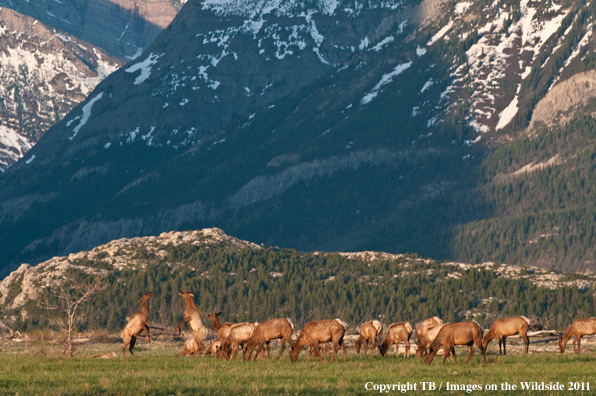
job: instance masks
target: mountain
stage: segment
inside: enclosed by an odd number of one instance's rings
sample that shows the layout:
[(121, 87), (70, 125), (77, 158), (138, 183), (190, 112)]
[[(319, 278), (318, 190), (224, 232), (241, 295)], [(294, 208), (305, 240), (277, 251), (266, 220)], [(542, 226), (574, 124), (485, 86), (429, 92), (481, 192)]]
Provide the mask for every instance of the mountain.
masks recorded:
[(171, 232), (149, 237), (117, 240), (84, 252), (53, 258), (34, 267), (24, 264), (0, 282), (0, 321), (21, 332), (55, 326), (55, 313), (42, 310), (34, 301), (52, 303), (52, 295), (68, 278), (88, 282), (99, 276), (106, 280), (110, 286), (84, 305), (76, 322), (80, 328), (107, 328), (112, 331), (120, 330), (126, 323), (126, 318), (138, 309), (138, 297), (148, 291), (154, 292), (150, 301), (151, 323), (172, 327), (182, 316), (184, 305), (178, 292), (188, 290), (194, 294), (197, 307), (205, 314), (219, 310), (226, 321), (261, 321), (267, 318), (288, 317), (301, 327), (310, 320), (339, 317), (348, 322), (353, 329), (365, 320), (376, 318), (387, 324), (406, 320), (412, 323), (436, 315), (449, 322), (474, 319), (487, 327), (497, 318), (523, 314), (533, 319), (539, 316), (550, 329), (564, 328), (575, 318), (589, 315), (593, 305), (594, 275), (558, 273), (552, 270), (485, 263), (479, 266), (450, 262), (440, 262), (409, 255), (395, 255), (379, 252), (337, 253), (299, 253), (294, 250), (267, 247), (230, 237), (217, 228), (182, 232)]
[(123, 64), (122, 60), (109, 55), (104, 51), (65, 33), (44, 25), (36, 20), (0, 6), (0, 63), (2, 67), (0, 73), (0, 172), (22, 157), (47, 129), (61, 119), (90, 93), (100, 81)]
[(140, 57), (103, 80), (82, 104), (49, 130), (22, 160), (10, 168), (0, 179), (0, 259), (5, 268), (89, 249), (117, 238), (153, 235), (166, 231), (218, 226), (243, 239), (300, 250), (417, 252), (426, 256), (473, 263), (494, 262), (580, 271), (596, 269), (594, 245), (594, 209), (589, 197), (596, 184), (592, 167), (594, 152), (593, 88), (594, 50), (592, 27), (596, 5), (569, 1), (542, 3), (519, 1), (476, 2), (406, 1), (295, 1), (191, 0)]
[(101, 48), (112, 55), (120, 58), (133, 59), (138, 56), (173, 19), (186, 1), (175, 0), (161, 1), (140, 1), (120, 0), (116, 1), (98, 0), (63, 1), (15, 0), (1, 0), (0, 6), (8, 8), (30, 17), (46, 25), (67, 33), (96, 47)]

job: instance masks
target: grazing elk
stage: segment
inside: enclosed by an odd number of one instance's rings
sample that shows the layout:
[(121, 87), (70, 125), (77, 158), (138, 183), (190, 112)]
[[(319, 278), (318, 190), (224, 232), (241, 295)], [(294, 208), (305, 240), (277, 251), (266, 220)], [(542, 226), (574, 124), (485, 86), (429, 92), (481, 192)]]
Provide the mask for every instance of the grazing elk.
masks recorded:
[(374, 354), (374, 350), (376, 349), (376, 344), (380, 342), (380, 335), (382, 327), (381, 323), (376, 320), (372, 320), (361, 325), (359, 332), (359, 338), (355, 342), (355, 346), (357, 353), (360, 353), (362, 343), (364, 343), (364, 354), (367, 355), (368, 341), (370, 340), (372, 344), (371, 355)]
[(482, 343), (485, 350), (489, 343), (495, 338), (499, 338), (499, 354), (501, 354), (501, 344), (503, 347), (502, 354), (506, 354), (506, 338), (513, 335), (520, 334), (525, 344), (525, 353), (528, 354), (529, 345), (529, 341), (527, 334), (531, 322), (527, 317), (521, 316), (517, 316), (504, 319), (500, 319), (495, 322), (484, 336), (483, 343)]
[(443, 365), (449, 354), (452, 354), (456, 365), (457, 359), (455, 353), (455, 345), (468, 345), (469, 355), (465, 363), (468, 363), (474, 353), (473, 345), (476, 344), (480, 350), (485, 362), (488, 363), (486, 357), (485, 350), (482, 345), (483, 335), (483, 329), (478, 323), (471, 321), (469, 322), (464, 322), (448, 324), (444, 325), (439, 332), (430, 346), (428, 355), (425, 357), (424, 362), (427, 366), (431, 364), (434, 356), (441, 347), (441, 345), (444, 349), (443, 358)]
[(412, 332), (412, 328), (409, 322), (401, 322), (399, 323), (395, 323), (390, 325), (387, 330), (387, 334), (383, 342), (379, 345), (379, 349), (381, 356), (385, 357), (387, 353), (393, 344), (397, 345), (396, 346), (396, 357), (398, 357), (399, 345), (400, 341), (403, 341), (405, 345), (405, 350), (404, 357), (409, 357), (410, 349), (409, 340), (411, 336)]
[[(207, 337), (208, 331), (204, 325), (201, 313), (196, 307), (194, 301), (194, 295), (187, 291), (178, 293), (185, 299), (185, 310), (182, 319), (177, 326), (176, 329), (180, 334), (183, 323), (187, 323), (193, 332), (194, 338), (194, 342), (198, 349), (198, 353), (192, 353), (192, 355), (203, 353), (204, 347), (203, 340)], [(186, 350), (183, 350), (180, 355), (183, 356), (182, 353)], [(184, 348), (186, 349), (186, 343)]]
[(291, 362), (296, 362), (300, 352), (306, 344), (310, 346), (307, 361), (308, 362), (312, 353), (322, 361), (320, 354), (319, 345), (321, 343), (333, 342), (334, 352), (331, 358), (332, 363), (341, 345), (343, 352), (343, 363), (346, 359), (346, 347), (343, 339), (348, 325), (339, 319), (332, 320), (313, 321), (306, 324), (299, 337), (290, 348), (290, 358)]
[(563, 335), (558, 336), (559, 341), (559, 345), (561, 353), (564, 353), (567, 343), (571, 337), (574, 337), (573, 345), (574, 351), (578, 356), (580, 353), (581, 338), (585, 335), (592, 335), (596, 334), (596, 318), (589, 318), (585, 319), (576, 319)]
[[(252, 336), (248, 341), (246, 346), (246, 350), (244, 354), (244, 361), (249, 362), (253, 350), (255, 350), (255, 355), (254, 360), (256, 360), (264, 345), (268, 345), (271, 340), (281, 338), (281, 349), (277, 358), (279, 360), (285, 349), (286, 342), (292, 345), (291, 335), (294, 327), (289, 318), (282, 318), (278, 319), (272, 319), (257, 325)], [(269, 352), (268, 348), (268, 356), (270, 357)]]
[(427, 328), (424, 334), (419, 336), (422, 338), (419, 338), (416, 356), (419, 357), (427, 356), (428, 352), (427, 349), (432, 343), (436, 337), (439, 332), (446, 324), (441, 324), (431, 327)]
[(125, 348), (130, 344), (129, 350), (132, 355), (134, 355), (133, 349), (136, 342), (136, 338), (144, 329), (147, 334), (147, 342), (150, 342), (150, 334), (148, 325), (149, 319), (148, 317), (149, 311), (147, 300), (152, 296), (152, 291), (143, 295), (140, 300), (142, 306), (141, 311), (135, 314), (129, 321), (122, 332), (122, 339), (124, 344), (122, 350), (123, 357), (125, 357)]
[(233, 358), (237, 359), (237, 357), (239, 346), (243, 347), (244, 354), (246, 354), (246, 344), (250, 338), (251, 338), (258, 323), (251, 323), (245, 322), (243, 323), (235, 324), (231, 326), (229, 334), (222, 342), (222, 348), (224, 357), (230, 360)]
[(426, 319), (416, 324), (416, 337), (418, 341), (418, 345), (417, 349), (416, 356), (419, 357), (426, 355), (426, 345), (421, 348), (420, 344), (425, 338), (427, 332), (429, 328), (438, 326), (443, 324), (443, 320), (438, 317), (434, 316)]

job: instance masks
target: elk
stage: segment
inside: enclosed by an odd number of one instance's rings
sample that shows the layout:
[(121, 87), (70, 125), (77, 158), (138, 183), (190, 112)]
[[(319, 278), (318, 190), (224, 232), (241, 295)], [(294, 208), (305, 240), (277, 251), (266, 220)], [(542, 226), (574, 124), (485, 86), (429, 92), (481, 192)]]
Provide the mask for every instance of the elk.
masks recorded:
[(380, 335), (382, 327), (381, 323), (376, 320), (372, 320), (361, 325), (359, 332), (359, 338), (355, 342), (355, 346), (357, 353), (360, 353), (362, 343), (364, 343), (364, 354), (367, 355), (368, 341), (370, 340), (372, 344), (371, 355), (374, 354), (374, 350), (376, 349), (376, 343), (380, 343)]
[(221, 346), (222, 344), (220, 340), (216, 339), (211, 342), (211, 343), (207, 348), (205, 352), (205, 355), (218, 355), (221, 350)]
[(427, 346), (431, 345), (434, 340), (439, 332), (446, 324), (441, 324), (431, 327), (427, 328), (424, 335), (419, 335), (418, 341), (418, 345), (416, 355), (418, 357), (422, 357), (428, 355)]
[[(585, 335), (592, 335), (596, 334), (596, 318), (589, 318), (585, 319), (576, 319), (563, 335), (558, 336), (559, 341), (559, 345), (561, 353), (564, 353), (567, 343), (571, 337), (574, 337), (573, 345), (574, 351), (578, 356), (580, 353), (581, 338)], [(575, 348), (577, 343), (577, 349)]]
[(223, 340), (228, 337), (231, 327), (234, 324), (227, 322), (222, 325), (218, 318), (221, 314), (221, 312), (216, 312), (218, 313), (213, 312), (213, 313), (206, 315), (211, 321), (213, 329), (217, 332), (218, 339)]
[(187, 323), (193, 332), (194, 337), (194, 341), (198, 349), (198, 354), (202, 353), (204, 349), (203, 340), (207, 337), (208, 331), (204, 325), (202, 316), (200, 312), (196, 307), (194, 301), (194, 295), (187, 291), (178, 293), (185, 299), (185, 310), (182, 319), (177, 326), (176, 329), (180, 334), (183, 323)]
[(144, 329), (147, 334), (147, 342), (150, 342), (150, 334), (148, 324), (149, 320), (148, 316), (149, 312), (147, 301), (152, 296), (152, 291), (143, 295), (140, 300), (142, 309), (132, 317), (127, 324), (122, 332), (122, 339), (124, 344), (122, 350), (123, 357), (125, 357), (125, 348), (130, 344), (129, 350), (132, 355), (134, 355), (133, 349), (136, 342), (136, 338)]
[(399, 323), (395, 323), (390, 325), (387, 330), (387, 334), (383, 342), (379, 345), (379, 349), (381, 356), (385, 357), (391, 346), (394, 344), (396, 345), (396, 357), (398, 357), (399, 344), (402, 340), (405, 345), (405, 352), (404, 357), (409, 357), (410, 348), (409, 343), (409, 339), (412, 333), (412, 328), (409, 322), (401, 322)]
[(185, 343), (183, 350), (180, 352), (178, 356), (188, 356), (186, 355), (194, 356), (198, 354), (204, 348), (200, 348), (199, 344), (198, 344), (194, 335), (193, 336), (193, 337), (188, 338)]
[(528, 354), (529, 345), (529, 341), (527, 334), (531, 322), (527, 317), (521, 316), (517, 316), (504, 319), (500, 319), (496, 321), (485, 335), (482, 343), (485, 350), (489, 343), (495, 338), (499, 338), (499, 354), (501, 354), (501, 344), (503, 347), (503, 354), (506, 354), (506, 337), (513, 335), (520, 334), (525, 344), (525, 353)]
[(443, 320), (438, 317), (434, 316), (426, 319), (416, 324), (416, 337), (418, 341), (418, 345), (417, 349), (416, 356), (419, 357), (426, 355), (426, 345), (422, 345), (421, 349), (421, 342), (425, 339), (428, 329), (443, 324)]
[(243, 323), (235, 324), (231, 326), (228, 336), (223, 340), (222, 345), (224, 355), (229, 361), (233, 358), (237, 359), (238, 349), (241, 344), (243, 348), (244, 354), (246, 354), (246, 344), (253, 334), (258, 323), (251, 323), (245, 322)]
[(334, 352), (331, 358), (332, 363), (341, 345), (343, 352), (343, 363), (346, 359), (346, 347), (343, 339), (348, 325), (339, 319), (333, 320), (329, 320), (313, 321), (306, 324), (299, 337), (290, 348), (290, 358), (291, 362), (296, 362), (300, 352), (306, 344), (310, 346), (307, 361), (309, 361), (312, 351), (319, 359), (322, 363), (319, 347), (319, 343), (333, 342)]
[[(248, 340), (244, 354), (244, 361), (249, 362), (253, 350), (255, 350), (255, 356), (253, 360), (254, 362), (266, 343), (268, 347), (269, 342), (274, 339), (281, 338), (281, 349), (277, 358), (279, 360), (285, 349), (286, 342), (292, 345), (291, 335), (294, 327), (289, 318), (282, 318), (278, 319), (274, 319), (258, 324), (253, 332), (252, 337)], [(268, 348), (268, 356), (270, 357), (269, 352)]]
[(485, 363), (488, 363), (486, 357), (485, 350), (482, 345), (483, 333), (482, 327), (477, 323), (473, 321), (448, 324), (443, 326), (433, 341), (430, 346), (428, 355), (425, 357), (424, 362), (427, 366), (431, 364), (435, 354), (442, 346), (444, 350), (442, 363), (444, 363), (449, 354), (452, 354), (456, 365), (457, 359), (455, 353), (455, 345), (468, 345), (469, 355), (465, 363), (468, 363), (474, 353), (473, 345), (476, 344), (480, 350), (484, 358)]

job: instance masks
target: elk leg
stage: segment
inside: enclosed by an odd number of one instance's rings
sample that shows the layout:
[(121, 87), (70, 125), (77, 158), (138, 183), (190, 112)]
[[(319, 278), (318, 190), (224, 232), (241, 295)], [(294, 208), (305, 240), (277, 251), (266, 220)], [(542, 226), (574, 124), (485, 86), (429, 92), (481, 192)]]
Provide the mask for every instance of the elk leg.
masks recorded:
[(133, 356), (134, 354), (133, 349), (136, 342), (136, 336), (131, 336), (130, 344), (129, 349), (130, 352)]
[(506, 355), (506, 337), (503, 337), (503, 354)]
[(276, 360), (279, 360), (281, 357), (285, 349), (285, 346), (286, 342), (285, 338), (282, 338), (281, 341), (281, 345), (279, 354)]
[(474, 350), (473, 345), (469, 345), (468, 347), (469, 353), (469, 355), (465, 363), (466, 364), (467, 364), (474, 354)]
[(583, 337), (579, 336), (579, 338), (577, 338), (577, 352), (578, 356), (580, 354), (581, 344), (581, 338)]
[(344, 364), (346, 360), (347, 348), (344, 341), (342, 339), (341, 345), (343, 352), (343, 362)]
[(129, 335), (123, 337), (123, 341), (124, 345), (123, 344), (122, 351), (123, 357), (125, 357), (125, 351), (126, 347), (130, 344), (131, 339)]
[(268, 341), (266, 342), (267, 350), (267, 358), (269, 359), (271, 358), (270, 353), (270, 341)]
[(521, 334), (521, 336), (525, 344), (525, 354), (528, 354), (529, 346), (529, 337), (528, 339), (527, 334)]
[(501, 338), (499, 338), (499, 354), (502, 354), (502, 349), (503, 339)]
[[(263, 347), (264, 344), (260, 342), (257, 345), (257, 346), (254, 351), (255, 353), (255, 357), (254, 355), (253, 361), (256, 361), (259, 353)], [(250, 356), (248, 356), (248, 360), (250, 360)]]
[(404, 358), (409, 358), (410, 348), (409, 341), (407, 339), (404, 341), (405, 345), (405, 351)]
[(147, 336), (147, 341), (149, 344), (150, 340), (150, 331), (148, 326), (146, 325), (148, 324), (145, 324), (143, 325), (145, 330), (146, 330)]
[[(474, 341), (480, 350), (481, 354), (483, 355), (484, 361), (487, 365), (488, 363), (486, 356), (486, 348), (483, 347), (482, 338), (474, 340)], [(471, 347), (473, 351), (473, 344)]]
[(315, 344), (314, 353), (316, 358), (318, 357), (320, 361), (321, 363), (322, 361), (320, 351), (320, 347), (318, 339), (317, 341), (316, 339)]
[(183, 324), (188, 322), (192, 318), (188, 317), (190, 318), (183, 318), (179, 323), (177, 326), (175, 331), (177, 330), (180, 334), (181, 330), (181, 328)]
[[(444, 348), (442, 364), (444, 365), (446, 360), (450, 353), (452, 354), (457, 365), (457, 360), (454, 353), (454, 347), (452, 346), (448, 346), (444, 347)], [(428, 356), (434, 356), (434, 353), (431, 352), (431, 355)], [(429, 360), (432, 361), (432, 359)]]
[(330, 363), (332, 363), (334, 359), (339, 348), (339, 346), (337, 342), (335, 341), (333, 341), (333, 354), (331, 358)]
[(367, 353), (368, 345), (368, 339), (365, 339), (364, 342), (364, 355), (368, 354)]

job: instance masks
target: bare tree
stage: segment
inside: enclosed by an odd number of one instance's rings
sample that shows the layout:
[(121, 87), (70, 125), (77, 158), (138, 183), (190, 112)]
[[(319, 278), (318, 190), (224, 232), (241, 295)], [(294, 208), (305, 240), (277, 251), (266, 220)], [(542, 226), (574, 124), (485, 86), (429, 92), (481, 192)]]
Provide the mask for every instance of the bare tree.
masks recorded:
[(54, 310), (66, 314), (66, 321), (63, 326), (67, 336), (63, 343), (64, 347), (62, 354), (68, 357), (74, 356), (75, 349), (73, 343), (73, 327), (75, 324), (75, 318), (77, 310), (81, 304), (91, 299), (91, 297), (106, 289), (109, 285), (105, 281), (105, 277), (97, 276), (93, 281), (83, 281), (77, 280), (73, 275), (68, 275), (62, 284), (52, 289), (50, 293), (53, 295), (55, 302), (38, 302), (38, 305), (45, 309)]

